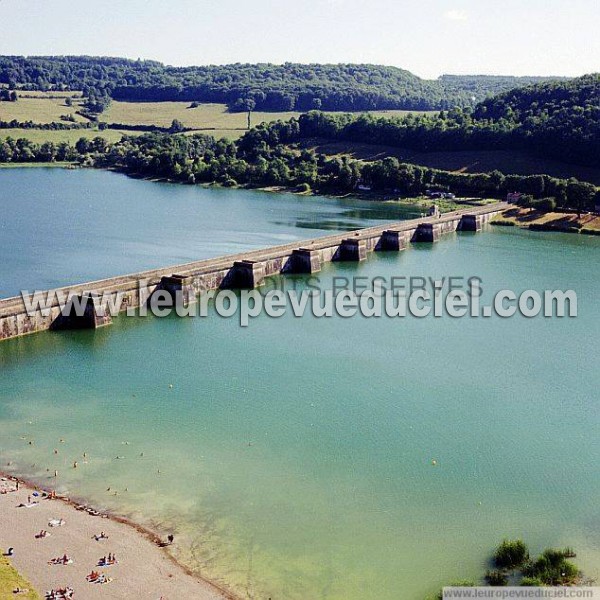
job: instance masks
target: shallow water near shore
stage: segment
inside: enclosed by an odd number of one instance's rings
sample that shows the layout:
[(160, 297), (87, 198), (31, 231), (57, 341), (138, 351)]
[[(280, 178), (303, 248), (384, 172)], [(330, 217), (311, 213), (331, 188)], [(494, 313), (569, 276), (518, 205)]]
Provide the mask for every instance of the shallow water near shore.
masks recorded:
[(207, 318), (118, 318), (112, 326), (95, 332), (45, 333), (0, 344), (0, 460), (15, 471), (51, 487), (58, 469), (57, 488), (165, 531), (175, 530), (179, 560), (248, 598), (418, 600), (452, 580), (482, 576), (491, 549), (504, 537), (523, 536), (535, 552), (547, 546), (573, 546), (578, 552), (577, 564), (591, 577), (600, 576), (599, 433), (597, 352), (600, 239), (489, 228), (482, 234), (447, 235), (438, 244), (414, 247), (400, 254), (370, 255), (367, 263), (328, 265), (319, 276), (322, 287), (331, 287), (333, 276), (481, 276), (486, 299), (498, 289), (576, 289), (580, 311), (577, 319), (466, 319), (436, 318), (376, 319), (256, 318), (247, 329), (211, 313)]

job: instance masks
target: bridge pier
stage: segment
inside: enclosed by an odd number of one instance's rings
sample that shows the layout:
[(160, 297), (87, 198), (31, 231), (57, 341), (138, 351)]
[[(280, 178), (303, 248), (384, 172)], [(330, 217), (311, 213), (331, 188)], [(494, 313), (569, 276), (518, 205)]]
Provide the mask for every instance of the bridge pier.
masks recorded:
[(333, 261), (343, 261), (358, 262), (366, 260), (367, 256), (367, 245), (365, 240), (348, 238), (343, 240), (332, 258)]
[(285, 273), (311, 274), (321, 271), (322, 259), (320, 250), (301, 248), (293, 251), (282, 271)]
[(265, 277), (265, 264), (261, 262), (249, 260), (243, 260), (241, 261), (235, 261), (233, 266), (228, 273), (222, 282), (220, 287), (223, 289), (253, 289), (263, 284)]
[(194, 287), (194, 280), (193, 276), (189, 276), (174, 274), (170, 276), (163, 276), (159, 283), (150, 296), (148, 304), (157, 292), (166, 292), (166, 296), (170, 297), (171, 302), (170, 306), (174, 306), (178, 295), (182, 298), (184, 306), (196, 300), (196, 293)]
[(483, 224), (483, 219), (481, 215), (472, 214), (462, 215), (459, 225), (459, 230), (464, 231), (469, 231), (476, 232), (481, 231)]
[(51, 324), (49, 329), (54, 330), (83, 329), (95, 329), (112, 324), (112, 317), (106, 310), (99, 310), (98, 302), (99, 296), (91, 294), (82, 294), (84, 295), (74, 296)]
[(439, 240), (441, 233), (441, 228), (440, 224), (436, 223), (422, 223), (418, 225), (418, 226), (413, 235), (412, 241), (419, 243), (420, 242), (431, 243), (436, 242)]
[(406, 231), (386, 230), (383, 231), (380, 239), (375, 248), (376, 251), (400, 251), (406, 249), (411, 237), (411, 232)]

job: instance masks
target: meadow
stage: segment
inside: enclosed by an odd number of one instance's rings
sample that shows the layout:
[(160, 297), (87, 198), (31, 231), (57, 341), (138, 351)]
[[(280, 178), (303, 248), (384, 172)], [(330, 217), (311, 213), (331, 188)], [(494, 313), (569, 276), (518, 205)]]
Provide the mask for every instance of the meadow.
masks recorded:
[[(209, 103), (201, 104), (194, 108), (187, 102), (128, 102), (112, 101), (107, 109), (100, 117), (101, 122), (111, 123), (169, 127), (174, 119), (178, 120), (186, 127), (196, 131), (205, 132), (218, 138), (237, 139), (247, 130), (247, 113), (228, 113), (226, 104), (213, 104)], [(287, 120), (293, 117), (297, 117), (302, 113), (293, 111), (285, 112), (264, 112), (256, 111), (251, 113), (251, 127), (267, 121)], [(385, 116), (408, 114), (408, 111), (401, 111), (373, 111), (380, 115)]]
[(115, 142), (120, 140), (123, 134), (132, 135), (137, 135), (137, 132), (122, 131), (109, 129), (101, 131), (97, 129), (50, 130), (9, 128), (11, 129), (0, 129), (0, 140), (7, 137), (11, 137), (15, 139), (25, 138), (35, 143), (42, 143), (47, 141), (55, 143), (67, 142), (74, 144), (81, 138), (92, 139), (98, 136), (102, 137), (110, 142)]
[[(189, 102), (128, 102), (112, 101), (108, 107), (99, 117), (99, 121), (104, 123), (167, 128), (171, 126), (173, 120), (177, 119), (187, 128), (193, 129), (190, 133), (205, 133), (215, 137), (234, 140), (242, 136), (247, 129), (247, 113), (229, 113), (225, 104), (200, 104), (192, 109)], [(77, 122), (86, 122), (85, 118), (74, 113), (80, 108), (80, 92), (56, 92), (22, 91), (17, 102), (0, 102), (0, 120), (7, 121), (16, 120), (22, 122), (29, 121), (42, 124), (62, 122), (61, 115), (73, 114)], [(35, 142), (52, 141), (75, 141), (81, 137), (94, 137), (99, 132), (77, 131), (1, 130), (0, 137), (25, 137)], [(251, 113), (251, 125), (278, 120), (287, 120), (293, 117), (298, 117), (301, 113), (293, 111), (285, 112), (256, 112)], [(117, 130), (105, 130), (100, 134), (110, 141), (119, 139), (122, 133)], [(407, 110), (373, 111), (381, 116), (390, 116), (408, 114)], [(73, 97), (73, 106), (69, 107), (64, 103), (67, 96)]]
[(5, 121), (16, 120), (20, 122), (32, 121), (36, 123), (46, 124), (56, 122), (67, 122), (61, 119), (61, 115), (73, 115), (76, 122), (84, 123), (88, 120), (75, 112), (80, 108), (78, 99), (73, 100), (73, 105), (68, 107), (65, 103), (66, 96), (62, 97), (55, 96), (58, 92), (42, 95), (44, 92), (22, 92), (28, 96), (33, 95), (37, 97), (21, 97), (15, 102), (0, 102), (0, 120)]

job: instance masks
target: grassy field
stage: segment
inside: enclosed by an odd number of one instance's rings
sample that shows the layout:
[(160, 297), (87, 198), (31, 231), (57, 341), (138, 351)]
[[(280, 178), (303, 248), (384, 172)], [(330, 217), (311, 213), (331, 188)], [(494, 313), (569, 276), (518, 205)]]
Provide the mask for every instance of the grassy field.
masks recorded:
[(528, 175), (541, 173), (561, 178), (575, 177), (581, 180), (600, 185), (600, 168), (573, 165), (555, 160), (536, 157), (524, 152), (495, 150), (489, 151), (420, 152), (394, 147), (379, 145), (362, 144), (315, 139), (304, 142), (303, 146), (331, 156), (348, 155), (360, 160), (371, 161), (393, 156), (404, 162), (445, 170), (468, 173), (490, 172), (496, 169), (506, 174)]
[(65, 104), (64, 98), (35, 97), (37, 98), (20, 98), (15, 102), (0, 102), (0, 120), (9, 121), (15, 119), (20, 122), (31, 121), (44, 124), (55, 122), (66, 122), (61, 120), (61, 115), (67, 115), (72, 114), (77, 122), (88, 122), (85, 118), (74, 113), (79, 107), (77, 100), (73, 101), (73, 106), (70, 107)]
[[(169, 127), (174, 119), (179, 120), (185, 126), (201, 132), (205, 132), (218, 138), (237, 139), (247, 130), (247, 113), (229, 113), (225, 104), (201, 104), (196, 108), (190, 108), (190, 102), (159, 102), (155, 103), (139, 102), (126, 102), (112, 101), (108, 108), (100, 117), (100, 121), (111, 123), (122, 123), (140, 125), (154, 125), (162, 127)], [(285, 120), (298, 116), (302, 113), (290, 111), (291, 112), (253, 112), (251, 116), (251, 126), (280, 119)], [(407, 114), (407, 111), (377, 111), (374, 113), (389, 116), (397, 114)]]
[(20, 129), (0, 129), (0, 140), (9, 137), (16, 139), (25, 138), (35, 143), (42, 143), (46, 141), (50, 141), (55, 143), (66, 142), (75, 143), (82, 137), (90, 139), (100, 136), (111, 142), (120, 140), (123, 134), (132, 135), (136, 135), (136, 132), (127, 132), (116, 130), (107, 130), (101, 131), (89, 129), (61, 130)]
[[(6, 557), (0, 555), (0, 600), (7, 600), (17, 598), (31, 600), (39, 600), (40, 596), (34, 591), (29, 583), (23, 578), (19, 574), (10, 563)], [(26, 589), (30, 591), (17, 594), (13, 593), (16, 588)]]
[[(189, 102), (160, 102), (154, 103), (113, 101), (99, 118), (101, 122), (133, 125), (169, 127), (174, 119), (180, 120), (185, 127), (192, 128), (196, 132), (203, 132), (218, 138), (237, 139), (247, 130), (247, 113), (229, 113), (225, 104), (201, 104), (196, 108), (190, 108)], [(86, 122), (85, 118), (74, 113), (80, 106), (80, 98), (74, 99), (72, 108), (65, 105), (66, 96), (80, 96), (79, 92), (25, 92), (21, 94), (34, 97), (20, 97), (17, 102), (0, 102), (0, 120), (9, 121), (15, 119), (22, 122), (27, 121), (43, 124), (61, 122), (60, 115), (73, 114), (77, 122)], [(28, 130), (17, 136), (29, 138), (36, 142), (48, 140), (57, 141), (71, 141), (79, 139), (79, 135), (73, 132), (49, 132)], [(300, 112), (254, 112), (251, 116), (251, 125), (299, 116)], [(388, 116), (407, 114), (407, 111), (378, 111), (375, 113)], [(114, 133), (104, 131), (103, 136), (110, 140), (117, 139)], [(6, 133), (0, 131), (0, 136), (5, 137)], [(15, 133), (11, 131), (10, 135), (15, 137)], [(87, 138), (89, 133), (83, 133)]]

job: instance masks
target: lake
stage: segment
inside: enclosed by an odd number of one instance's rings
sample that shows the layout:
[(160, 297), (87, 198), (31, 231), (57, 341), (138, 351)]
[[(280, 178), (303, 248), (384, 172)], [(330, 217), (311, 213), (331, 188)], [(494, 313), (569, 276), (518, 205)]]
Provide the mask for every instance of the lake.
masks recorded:
[[(0, 460), (16, 472), (49, 486), (55, 483), (51, 475), (57, 468), (59, 489), (163, 531), (176, 531), (178, 558), (204, 576), (221, 582), (246, 598), (377, 600), (420, 600), (452, 580), (482, 577), (492, 550), (504, 537), (523, 537), (535, 552), (549, 546), (574, 546), (578, 564), (591, 578), (600, 576), (599, 440), (600, 416), (597, 406), (600, 377), (597, 361), (600, 238), (489, 227), (483, 233), (447, 235), (436, 245), (414, 246), (401, 253), (371, 254), (364, 264), (329, 264), (318, 276), (322, 288), (331, 288), (335, 276), (481, 277), (486, 298), (499, 289), (575, 289), (579, 297), (577, 319), (328, 318), (258, 317), (246, 329), (213, 313), (205, 318), (117, 318), (112, 326), (96, 331), (45, 333), (0, 343)], [(214, 190), (142, 182), (107, 173), (29, 170), (0, 171), (0, 181), (16, 186), (3, 198), (12, 244), (2, 238), (2, 287), (14, 291), (22, 285), (43, 287), (253, 247), (399, 218), (393, 206), (253, 192)], [(84, 260), (71, 250), (89, 241)], [(300, 290), (308, 284), (305, 277), (293, 277)], [(45, 208), (38, 216), (34, 195)]]
[(45, 289), (218, 256), (373, 225), (379, 222), (419, 216), (414, 210), (394, 203), (378, 203), (356, 200), (315, 197), (159, 183), (132, 179), (120, 174), (91, 170), (41, 168), (0, 169), (0, 209), (2, 213), (0, 230), (0, 297), (17, 295), (21, 290)]

